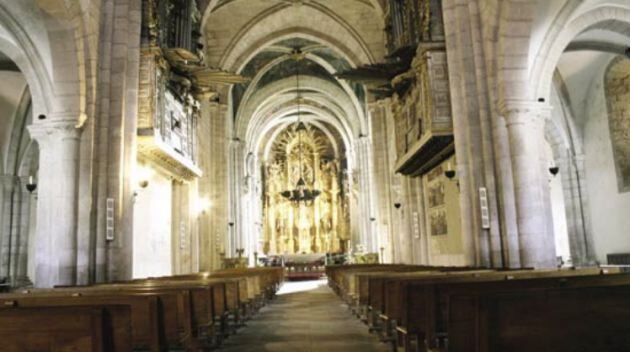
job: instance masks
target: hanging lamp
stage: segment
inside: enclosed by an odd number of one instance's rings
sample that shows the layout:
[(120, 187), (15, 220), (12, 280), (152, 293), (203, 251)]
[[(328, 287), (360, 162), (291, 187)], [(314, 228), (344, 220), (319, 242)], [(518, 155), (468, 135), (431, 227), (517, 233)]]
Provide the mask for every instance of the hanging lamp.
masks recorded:
[(297, 121), (294, 131), (298, 136), (298, 144), (299, 178), (294, 189), (286, 190), (280, 193), (284, 198), (291, 202), (294, 206), (307, 205), (313, 205), (314, 201), (321, 193), (322, 191), (308, 188), (303, 177), (303, 170), (302, 166), (303, 162), (303, 153), (302, 134), (306, 133), (307, 129), (305, 124), (301, 121), (300, 106), (301, 101), (300, 96), (299, 65), (298, 64), (299, 60), (304, 57), (299, 49), (294, 49), (293, 56), (296, 61), (296, 77), (297, 111)]

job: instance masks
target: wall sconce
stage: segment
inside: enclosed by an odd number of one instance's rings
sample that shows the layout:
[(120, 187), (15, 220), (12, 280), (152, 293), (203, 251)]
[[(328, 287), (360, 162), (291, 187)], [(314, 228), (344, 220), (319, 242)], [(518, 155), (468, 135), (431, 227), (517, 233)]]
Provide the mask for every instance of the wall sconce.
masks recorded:
[(559, 167), (554, 165), (554, 166), (549, 167), (549, 169), (548, 169), (551, 175), (553, 175), (555, 177), (559, 172)]
[(451, 162), (449, 161), (447, 165), (447, 167), (445, 171), (444, 172), (444, 176), (449, 179), (448, 180), (452, 181), (456, 181), (456, 184), (459, 191), (460, 188), (460, 184), (458, 178), (456, 178), (457, 174), (455, 170), (451, 167)]
[(373, 222), (377, 219), (374, 217), (370, 217), (370, 221)]
[(37, 184), (34, 179), (33, 176), (29, 176), (28, 182), (25, 186), (26, 190), (30, 193), (33, 193), (37, 188)]
[(230, 222), (232, 221), (228, 222), (228, 224), (231, 228), (232, 227), (234, 226), (234, 222)]
[(394, 206), (396, 209), (401, 209), (399, 208), (403, 205), (399, 202), (396, 202), (395, 201)]
[(453, 180), (456, 175), (456, 171), (451, 167), (451, 162), (449, 161), (447, 165), (447, 169), (444, 171), (444, 175), (450, 180)]
[(138, 184), (140, 188), (146, 188), (149, 184), (149, 180), (154, 174), (154, 170), (148, 167), (143, 165), (139, 165), (136, 171), (136, 179), (138, 180)]

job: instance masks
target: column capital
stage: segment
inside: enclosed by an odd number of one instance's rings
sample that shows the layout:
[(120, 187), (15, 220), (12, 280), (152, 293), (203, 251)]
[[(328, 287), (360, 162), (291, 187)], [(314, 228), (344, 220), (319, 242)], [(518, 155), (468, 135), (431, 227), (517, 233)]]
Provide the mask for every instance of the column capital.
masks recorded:
[(31, 138), (35, 139), (39, 143), (46, 142), (51, 138), (56, 140), (61, 139), (79, 139), (82, 129), (77, 126), (77, 120), (61, 120), (51, 119), (50, 121), (34, 123), (27, 127)]
[(542, 126), (545, 120), (550, 117), (550, 114), (553, 108), (548, 104), (534, 101), (520, 100), (504, 100), (499, 102), (499, 111), (506, 121), (506, 125), (523, 124), (529, 124)]
[(546, 114), (552, 110), (552, 106), (547, 103), (528, 100), (516, 100), (513, 99), (509, 100), (500, 100), (498, 104), (499, 112), (507, 117), (507, 115), (518, 114), (530, 114), (530, 113), (535, 115)]

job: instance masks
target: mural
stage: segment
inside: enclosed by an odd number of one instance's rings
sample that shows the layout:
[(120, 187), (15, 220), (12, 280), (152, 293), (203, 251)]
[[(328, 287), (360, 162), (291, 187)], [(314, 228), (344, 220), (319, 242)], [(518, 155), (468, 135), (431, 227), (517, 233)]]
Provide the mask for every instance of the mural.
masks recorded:
[(620, 58), (612, 63), (606, 77), (606, 95), (608, 102), (608, 115), (611, 140), (613, 150), (618, 182), (618, 187), (620, 192), (626, 192), (630, 191), (630, 61), (624, 58)]
[(427, 189), (428, 193), (427, 197), (428, 203), (428, 214), (430, 233), (432, 236), (447, 235), (448, 233), (447, 217), (445, 197), (445, 187), (442, 175), (444, 171), (443, 171), (442, 166), (438, 166), (427, 174)]
[[(264, 166), (265, 184), (263, 213), (265, 225), (263, 239), (263, 250), (265, 254), (335, 253), (343, 250), (349, 218), (346, 209), (346, 198), (341, 184), (342, 180), (341, 160), (336, 159), (330, 140), (318, 129), (309, 125), (305, 130), (297, 132), (294, 125), (282, 132), (274, 143), (269, 159)], [(283, 191), (294, 188), (301, 174), (308, 187), (322, 192), (311, 204), (294, 204), (279, 195)], [(303, 158), (300, 163), (300, 149)]]

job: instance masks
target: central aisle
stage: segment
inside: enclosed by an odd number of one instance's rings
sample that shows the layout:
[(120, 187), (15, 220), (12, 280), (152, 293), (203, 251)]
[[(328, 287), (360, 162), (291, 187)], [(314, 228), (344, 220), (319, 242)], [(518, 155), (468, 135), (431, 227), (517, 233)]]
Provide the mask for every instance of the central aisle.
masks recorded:
[(285, 283), (279, 292), (277, 298), (266, 307), (261, 310), (253, 319), (247, 322), (247, 326), (239, 330), (237, 334), (229, 338), (220, 350), (225, 352), (286, 351), (328, 352), (332, 351), (349, 352), (384, 352), (389, 350), (386, 345), (378, 342), (376, 337), (368, 333), (367, 327), (356, 319), (342, 302), (328, 287), (325, 280), (318, 281), (292, 282)]

